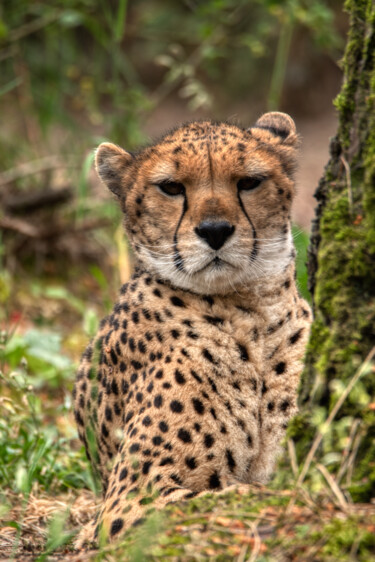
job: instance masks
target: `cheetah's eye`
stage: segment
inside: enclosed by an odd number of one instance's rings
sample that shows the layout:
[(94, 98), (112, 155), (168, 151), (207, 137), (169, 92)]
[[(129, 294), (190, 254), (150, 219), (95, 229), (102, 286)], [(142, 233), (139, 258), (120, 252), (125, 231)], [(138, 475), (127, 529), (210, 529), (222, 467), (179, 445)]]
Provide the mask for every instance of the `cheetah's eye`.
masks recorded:
[(240, 179), (237, 183), (237, 187), (239, 191), (249, 191), (254, 189), (260, 185), (260, 183), (265, 179), (262, 177), (245, 177)]
[(175, 196), (180, 195), (185, 193), (185, 188), (183, 184), (178, 182), (169, 181), (166, 181), (162, 182), (157, 184), (157, 185), (162, 192), (170, 196)]

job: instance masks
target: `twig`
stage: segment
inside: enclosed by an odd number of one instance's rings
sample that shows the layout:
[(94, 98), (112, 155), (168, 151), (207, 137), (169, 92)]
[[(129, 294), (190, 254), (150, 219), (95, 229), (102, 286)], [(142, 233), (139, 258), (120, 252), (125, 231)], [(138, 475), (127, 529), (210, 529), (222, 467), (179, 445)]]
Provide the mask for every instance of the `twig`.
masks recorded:
[(347, 470), (349, 458), (350, 458), (349, 454), (354, 440), (356, 436), (357, 430), (361, 422), (359, 419), (355, 419), (352, 424), (349, 435), (348, 442), (342, 454), (342, 458), (338, 472), (336, 478), (337, 483), (339, 484), (341, 479)]
[(362, 432), (359, 432), (356, 437), (353, 445), (353, 449), (351, 454), (348, 460), (348, 465), (346, 483), (348, 487), (349, 485), (350, 487), (354, 469), (354, 463), (363, 435), (363, 429)]
[(257, 531), (256, 526), (253, 531), (254, 541), (254, 543), (251, 554), (247, 561), (248, 562), (255, 562), (257, 558), (261, 548), (261, 540)]
[(48, 170), (67, 167), (67, 163), (62, 161), (61, 157), (57, 155), (51, 155), (30, 161), (8, 170), (0, 174), (0, 187), (8, 184), (24, 177)]
[(332, 476), (323, 464), (317, 463), (316, 467), (321, 473), (325, 479), (332, 491), (337, 500), (339, 505), (343, 511), (347, 513), (349, 510), (349, 506), (343, 494), (338, 485)]
[(0, 220), (0, 227), (7, 230), (12, 230), (31, 238), (39, 238), (39, 229), (33, 225), (24, 220), (15, 218), (6, 217), (2, 217)]
[(245, 560), (246, 555), (248, 550), (248, 547), (249, 545), (245, 543), (242, 547), (239, 555), (236, 560), (236, 562), (244, 562)]
[(350, 215), (352, 215), (353, 211), (353, 197), (352, 193), (351, 174), (350, 167), (347, 161), (344, 156), (340, 155), (340, 159), (344, 166), (345, 170), (347, 186), (348, 191), (349, 211)]
[(41, 29), (46, 26), (55, 21), (61, 17), (61, 11), (55, 11), (50, 14), (45, 15), (31, 21), (10, 32), (6, 40), (8, 43), (17, 41), (24, 37)]
[(53, 206), (63, 204), (69, 201), (73, 197), (72, 189), (67, 186), (59, 189), (46, 188), (41, 190), (33, 191), (29, 193), (18, 193), (10, 197), (6, 197), (3, 202), (3, 206), (6, 211), (13, 214), (24, 213), (22, 214), (33, 212), (47, 206), (49, 209)]
[(298, 465), (295, 447), (294, 443), (292, 439), (288, 439), (287, 443), (291, 466), (293, 474), (295, 478), (298, 478)]
[(65, 223), (50, 227), (44, 227), (38, 228), (24, 220), (11, 217), (2, 217), (0, 220), (0, 227), (5, 229), (14, 231), (34, 239), (38, 239), (55, 238), (63, 235), (68, 232), (72, 234), (104, 227), (108, 226), (112, 223), (107, 219), (100, 219), (94, 218), (83, 221), (74, 226)]
[(375, 345), (369, 353), (364, 361), (359, 368), (338, 400), (335, 405), (326, 421), (323, 425), (322, 430), (318, 431), (311, 448), (307, 456), (296, 484), (297, 487), (300, 487), (305, 478), (317, 450), (320, 445), (324, 435), (351, 391), (364, 372), (368, 365), (372, 360), (375, 354)]

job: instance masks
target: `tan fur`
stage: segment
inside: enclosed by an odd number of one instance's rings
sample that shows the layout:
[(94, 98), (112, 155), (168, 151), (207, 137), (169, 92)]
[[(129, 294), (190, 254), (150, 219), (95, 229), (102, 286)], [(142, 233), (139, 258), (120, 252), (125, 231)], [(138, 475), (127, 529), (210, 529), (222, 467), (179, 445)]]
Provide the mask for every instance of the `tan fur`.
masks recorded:
[[(238, 483), (267, 482), (272, 472), (289, 419), (297, 412), (296, 398), (303, 353), (311, 320), (309, 306), (299, 295), (294, 282), (294, 251), (290, 229), (290, 208), (294, 190), (293, 175), (297, 137), (292, 119), (284, 114), (273, 113), (264, 115), (250, 131), (223, 123), (191, 123), (167, 134), (158, 143), (134, 156), (111, 144), (101, 145), (96, 156), (99, 176), (120, 199), (127, 232), (138, 262), (136, 273), (122, 290), (111, 315), (103, 320), (98, 334), (83, 356), (75, 387), (75, 411), (80, 437), (103, 482), (104, 500), (97, 518), (80, 533), (79, 546), (94, 541), (100, 531), (114, 539), (146, 513), (171, 501)], [(235, 229), (219, 250), (212, 247), (195, 230), (208, 221), (224, 221)], [(183, 184), (183, 194), (167, 195), (156, 185), (166, 180)], [(239, 189), (241, 178), (263, 178), (257, 187), (248, 191)]]

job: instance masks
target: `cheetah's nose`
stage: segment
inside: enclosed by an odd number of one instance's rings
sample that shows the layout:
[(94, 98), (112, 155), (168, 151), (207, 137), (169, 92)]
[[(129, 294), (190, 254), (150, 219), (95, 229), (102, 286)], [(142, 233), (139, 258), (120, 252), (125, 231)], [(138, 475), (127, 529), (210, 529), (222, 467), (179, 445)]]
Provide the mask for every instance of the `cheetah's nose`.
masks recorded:
[(212, 249), (217, 250), (221, 248), (224, 244), (227, 239), (234, 233), (235, 227), (226, 221), (202, 221), (195, 229), (196, 234), (200, 237), (204, 239)]

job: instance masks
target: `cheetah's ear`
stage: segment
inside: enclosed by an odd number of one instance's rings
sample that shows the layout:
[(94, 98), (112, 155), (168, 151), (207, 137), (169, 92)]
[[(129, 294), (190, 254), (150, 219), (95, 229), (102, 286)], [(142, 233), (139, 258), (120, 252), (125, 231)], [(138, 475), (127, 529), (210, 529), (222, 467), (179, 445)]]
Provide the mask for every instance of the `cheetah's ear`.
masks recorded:
[(133, 160), (133, 156), (118, 146), (111, 143), (102, 143), (98, 148), (96, 152), (95, 161), (96, 170), (100, 178), (115, 195), (120, 198), (123, 192), (124, 177), (128, 172), (129, 166), (131, 166)]
[(282, 144), (286, 144), (291, 146), (295, 146), (299, 143), (299, 138), (296, 131), (296, 127), (294, 121), (288, 114), (279, 112), (269, 112), (262, 115), (251, 129), (260, 129), (268, 131), (275, 137), (275, 140), (279, 140)]

